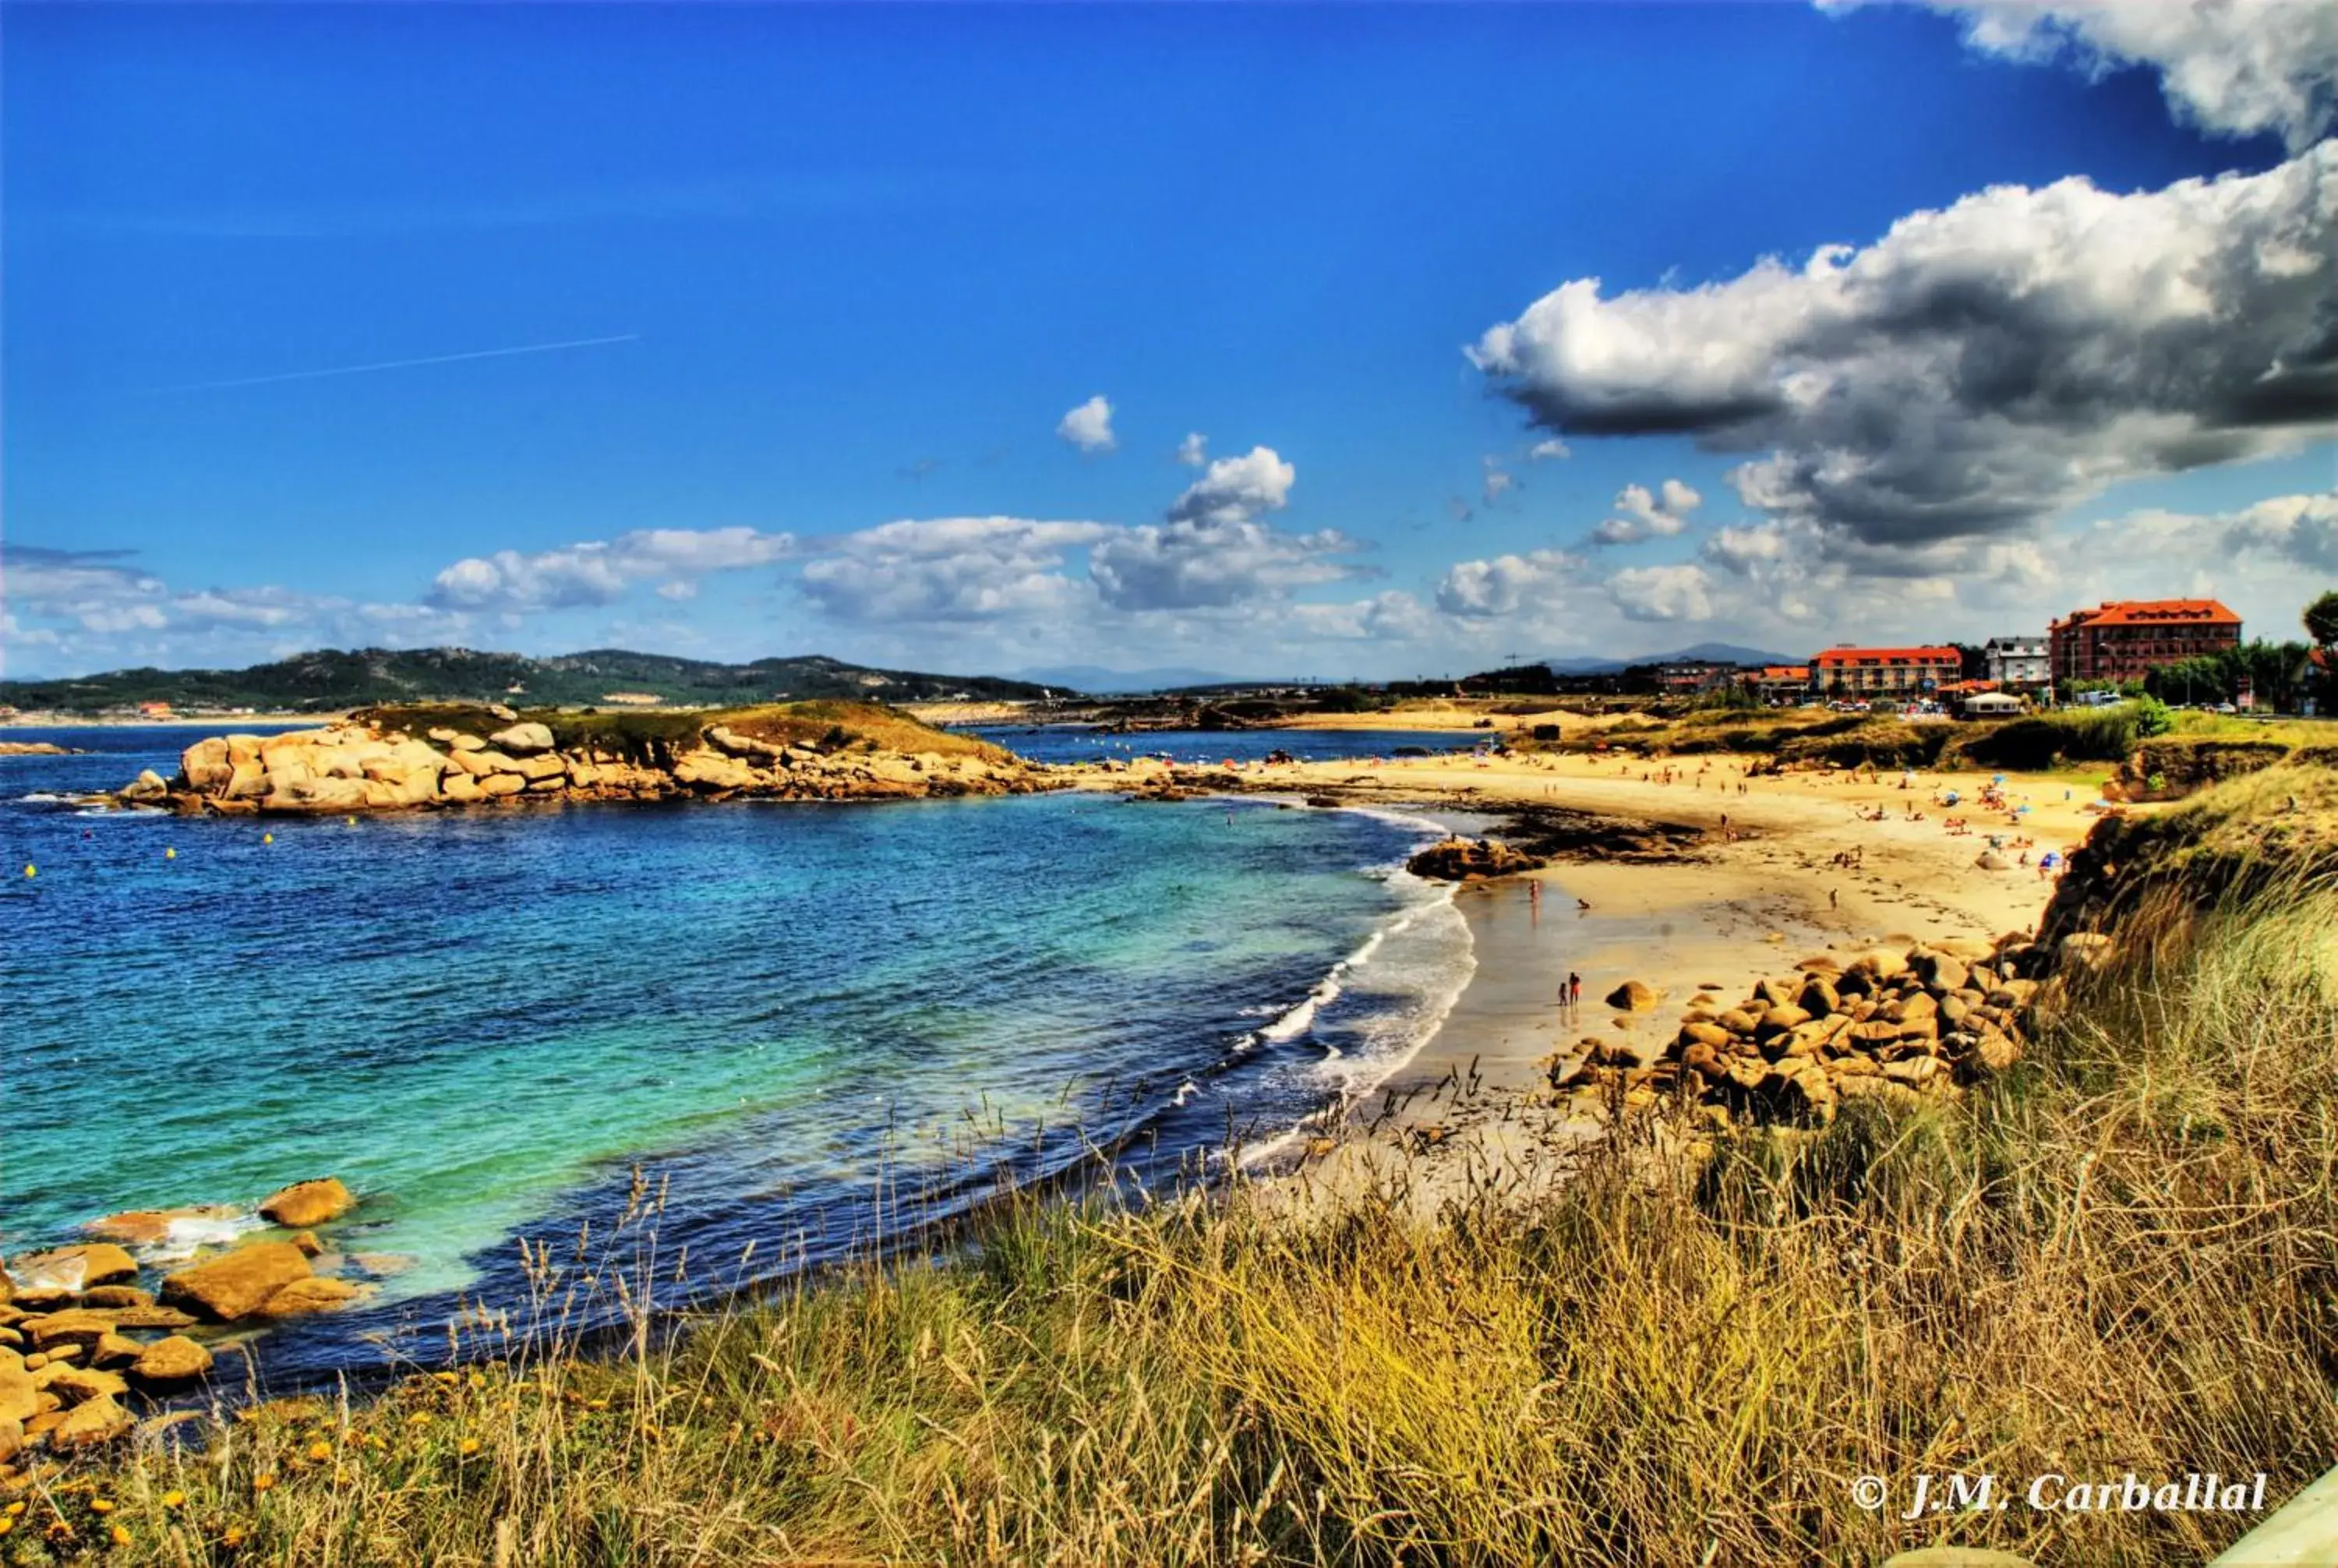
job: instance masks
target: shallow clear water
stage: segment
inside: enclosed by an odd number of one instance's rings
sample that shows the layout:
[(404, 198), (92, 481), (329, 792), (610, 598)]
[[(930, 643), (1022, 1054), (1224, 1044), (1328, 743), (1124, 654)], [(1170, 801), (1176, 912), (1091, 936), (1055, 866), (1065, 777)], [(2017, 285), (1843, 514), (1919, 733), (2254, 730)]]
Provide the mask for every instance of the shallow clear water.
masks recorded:
[(519, 1294), (516, 1240), (566, 1237), (623, 1208), (634, 1162), (670, 1184), (660, 1247), (733, 1260), (753, 1242), (755, 1275), (832, 1258), (870, 1238), (885, 1194), (889, 1224), (941, 1217), (1015, 1180), (1063, 1171), (1095, 1142), (1121, 1150), (1140, 1180), (1164, 1182), (1235, 1132), (1252, 1142), (1281, 1135), (1332, 1093), (1374, 1083), (1434, 1025), (1468, 971), (1468, 936), (1447, 897), (1397, 868), (1428, 826), (1400, 818), (1242, 802), (1135, 805), (1086, 794), (836, 808), (775, 804), (600, 807), (328, 819), (202, 819), (79, 810), (54, 796), (172, 769), (190, 730), (54, 731), (104, 756), (0, 759), (0, 958), (10, 1110), (0, 1188), (0, 1250), (66, 1238), (84, 1220), (129, 1207), (252, 1202), (286, 1181), (339, 1173), (366, 1200), (341, 1246), (417, 1259), (369, 1305), (271, 1339), (270, 1365), (301, 1374), (378, 1358), (360, 1336), (401, 1330), (427, 1338), (463, 1291), (496, 1304)]

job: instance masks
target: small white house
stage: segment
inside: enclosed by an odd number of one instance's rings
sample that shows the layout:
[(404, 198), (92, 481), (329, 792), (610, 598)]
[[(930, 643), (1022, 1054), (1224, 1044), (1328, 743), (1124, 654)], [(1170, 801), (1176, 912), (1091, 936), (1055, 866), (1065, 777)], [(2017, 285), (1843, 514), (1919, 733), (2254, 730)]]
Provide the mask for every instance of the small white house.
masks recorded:
[(1961, 710), (1967, 718), (1991, 718), (2008, 716), (2022, 712), (2027, 705), (2022, 700), (2010, 694), (1999, 692), (1979, 692), (1965, 698)]

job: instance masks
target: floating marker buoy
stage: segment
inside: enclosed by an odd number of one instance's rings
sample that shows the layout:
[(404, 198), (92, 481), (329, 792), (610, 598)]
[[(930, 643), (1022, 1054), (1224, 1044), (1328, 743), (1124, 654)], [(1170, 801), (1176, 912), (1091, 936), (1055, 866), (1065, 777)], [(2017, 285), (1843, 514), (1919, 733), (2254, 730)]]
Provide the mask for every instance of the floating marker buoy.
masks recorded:
[(273, 837), (272, 833), (267, 833), (263, 835), (263, 844), (273, 844)]
[(354, 816), (349, 816), (345, 818), (346, 823), (352, 826), (356, 825), (357, 820)]
[(24, 876), (28, 878), (36, 877), (36, 867), (32, 864), (26, 864), (24, 868)]
[(166, 848), (165, 854), (165, 859), (174, 859), (176, 852), (174, 848)]

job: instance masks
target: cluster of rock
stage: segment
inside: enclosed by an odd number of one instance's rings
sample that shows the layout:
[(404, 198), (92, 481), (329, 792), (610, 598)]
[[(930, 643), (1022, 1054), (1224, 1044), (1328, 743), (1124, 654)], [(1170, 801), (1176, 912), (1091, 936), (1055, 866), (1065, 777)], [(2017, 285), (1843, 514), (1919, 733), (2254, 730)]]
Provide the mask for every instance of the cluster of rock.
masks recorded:
[(255, 1240), (199, 1259), (162, 1278), (159, 1291), (141, 1288), (142, 1265), (121, 1242), (162, 1239), (175, 1220), (209, 1214), (199, 1210), (143, 1211), (110, 1217), (90, 1227), (90, 1232), (116, 1238), (20, 1256), (0, 1271), (0, 1481), (37, 1462), (39, 1452), (65, 1455), (121, 1439), (133, 1431), (135, 1398), (165, 1399), (185, 1391), (211, 1373), (214, 1356), (195, 1334), (335, 1308), (359, 1298), (360, 1287), (316, 1270), (326, 1250), (308, 1228), (338, 1220), (355, 1206), (344, 1183), (329, 1179), (286, 1187), (261, 1205), (261, 1216), (295, 1233), (290, 1240)]
[(1043, 787), (1036, 771), (1017, 759), (966, 753), (897, 753), (852, 749), (833, 750), (769, 741), (712, 722), (691, 742), (657, 751), (654, 761), (632, 760), (590, 745), (563, 751), (547, 724), (525, 720), (485, 736), (435, 727), (423, 738), (358, 723), (262, 737), (239, 734), (206, 739), (185, 749), (175, 781), (148, 770), (121, 793), (130, 802), (170, 805), (182, 812), (308, 814), (470, 806), (539, 799), (632, 800), (747, 796), (820, 800), (907, 799), (948, 795), (1024, 793)]
[(1548, 863), (1543, 858), (1519, 851), (1497, 839), (1449, 838), (1415, 853), (1407, 862), (1407, 869), (1414, 875), (1435, 880), (1456, 881), (1498, 877), (1540, 868)]
[[(1993, 944), (1963, 938), (1871, 952), (1844, 965), (1825, 956), (1806, 959), (1792, 974), (1760, 980), (1751, 995), (1730, 1006), (1708, 992), (1691, 1004), (1675, 1038), (1651, 1063), (1619, 1044), (1593, 1040), (1581, 1061), (1554, 1069), (1555, 1086), (1596, 1096), (1621, 1092), (1627, 1106), (1645, 1105), (1675, 1090), (1754, 1121), (1826, 1122), (1844, 1101), (1868, 1095), (1911, 1100), (1927, 1092), (1945, 1092), (2011, 1066), (2024, 1053), (2024, 1023), (2038, 1002), (2046, 955), (2025, 935), (2010, 935)], [(1607, 998), (1620, 1011), (1641, 1011), (1655, 1004), (1656, 993), (1632, 981)], [(2099, 963), (2109, 939), (2074, 940), (2065, 962)]]

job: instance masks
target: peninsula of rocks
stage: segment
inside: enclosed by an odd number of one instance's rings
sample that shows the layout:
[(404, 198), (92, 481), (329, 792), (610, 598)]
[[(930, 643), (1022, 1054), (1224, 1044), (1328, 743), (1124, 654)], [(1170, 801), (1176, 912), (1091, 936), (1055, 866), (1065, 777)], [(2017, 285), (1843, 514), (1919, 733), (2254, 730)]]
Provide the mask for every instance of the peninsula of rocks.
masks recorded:
[(866, 800), (1025, 793), (1049, 787), (1043, 772), (999, 747), (932, 728), (883, 706), (845, 702), (803, 702), (683, 714), (516, 713), (509, 709), (451, 706), (374, 709), (331, 726), (267, 736), (234, 734), (201, 740), (185, 750), (173, 779), (148, 770), (120, 793), (127, 803), (171, 808), (183, 814), (310, 814), (501, 806), (550, 800), (643, 801), (746, 798), (793, 800)]

